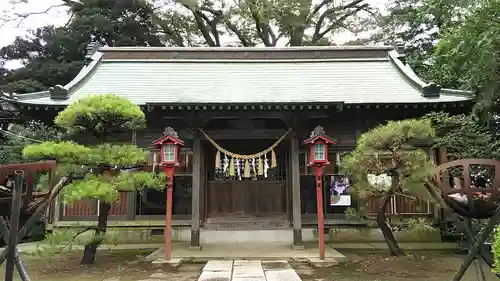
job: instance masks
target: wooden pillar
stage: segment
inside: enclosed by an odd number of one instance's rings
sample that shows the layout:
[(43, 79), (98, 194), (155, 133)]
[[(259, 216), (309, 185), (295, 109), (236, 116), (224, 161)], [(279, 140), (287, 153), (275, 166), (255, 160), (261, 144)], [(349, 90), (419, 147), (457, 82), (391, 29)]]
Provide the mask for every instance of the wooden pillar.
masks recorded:
[(299, 250), (304, 249), (302, 238), (301, 208), (300, 187), (300, 178), (299, 155), (299, 139), (297, 134), (294, 130), (291, 133), (290, 157), (291, 165), (291, 178), (292, 200), (292, 211), (293, 233), (293, 248)]
[[(435, 220), (439, 220), (441, 214), (439, 213), (441, 212), (439, 204), (434, 204), (430, 201), (428, 201), (427, 204), (429, 204), (430, 208), (430, 212), (431, 212)], [(428, 157), (429, 155), (429, 160), (433, 165), (437, 166), (436, 151), (434, 148), (431, 147), (427, 149)]]
[(445, 146), (441, 146), (437, 148), (438, 154), (437, 165), (440, 165), (448, 162), (447, 155), (447, 148)]
[(199, 133), (196, 128), (193, 133), (193, 160), (192, 183), (192, 212), (191, 231), (191, 235), (190, 248), (197, 249), (201, 249), (200, 244), (200, 192), (202, 185), (202, 175), (201, 171), (202, 167), (201, 158), (202, 154), (201, 143), (201, 139)]

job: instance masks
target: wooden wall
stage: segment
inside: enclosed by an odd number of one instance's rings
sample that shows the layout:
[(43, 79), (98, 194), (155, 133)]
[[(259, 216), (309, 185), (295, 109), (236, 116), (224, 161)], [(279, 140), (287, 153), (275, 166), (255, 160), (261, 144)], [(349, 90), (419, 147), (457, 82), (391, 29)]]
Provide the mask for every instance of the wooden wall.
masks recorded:
[[(386, 208), (386, 214), (391, 215), (426, 216), (431, 214), (431, 207), (428, 202), (422, 199), (413, 199), (398, 195), (394, 197)], [(96, 219), (97, 215), (97, 200), (83, 200), (64, 205), (63, 210), (63, 216), (61, 219), (65, 221), (72, 221)], [(129, 193), (120, 193), (120, 199), (112, 204), (112, 207), (110, 215), (110, 220), (124, 220), (128, 213), (127, 198), (132, 195)], [(368, 214), (375, 214), (379, 205), (378, 198), (374, 197), (371, 197), (366, 200)], [(163, 219), (159, 217), (154, 219), (162, 220)]]
[[(329, 118), (302, 119), (299, 131), (299, 135), (301, 139), (307, 138), (310, 131), (319, 124), (324, 127), (328, 135), (337, 140), (337, 144), (331, 148), (332, 153), (348, 151), (354, 148), (359, 135), (378, 125), (383, 124), (390, 120), (396, 120), (421, 116), (434, 110), (430, 108), (425, 109), (413, 107), (401, 107), (397, 110), (374, 107), (367, 108), (362, 106), (345, 108), (341, 111), (333, 111), (327, 112)], [(169, 119), (164, 119), (166, 112), (147, 113), (148, 123), (148, 129), (135, 132), (136, 144), (140, 147), (146, 148), (150, 147), (152, 142), (161, 136), (164, 128), (168, 125), (174, 128), (185, 142), (188, 149), (192, 147), (192, 133), (185, 119), (188, 119), (190, 112), (169, 112)], [(418, 215), (428, 215), (430, 209), (425, 201), (407, 198), (402, 196), (396, 196), (387, 208), (387, 214)], [(96, 202), (87, 202), (75, 202), (64, 207), (63, 214), (67, 220), (80, 219), (89, 216), (95, 216), (97, 212)], [(112, 213), (116, 218), (127, 217), (128, 208), (127, 199), (131, 194), (123, 194), (119, 201), (113, 204)], [(115, 135), (108, 140), (113, 142), (132, 143), (132, 133)], [(376, 198), (371, 198), (366, 202), (368, 210), (372, 212), (376, 210), (378, 203)], [(97, 144), (96, 140), (88, 136), (84, 136), (87, 144)], [(206, 130), (222, 129), (208, 124)], [(330, 173), (339, 173), (335, 168), (327, 167)], [(235, 116), (239, 116), (239, 112), (229, 112)], [(232, 130), (231, 128), (224, 128), (225, 133)], [(178, 171), (182, 173), (190, 174), (189, 171)], [(259, 117), (260, 113), (255, 113), (254, 117)], [(306, 169), (301, 166), (301, 173)], [(228, 114), (228, 112), (222, 112), (221, 115)], [(269, 112), (261, 112), (266, 115)], [(306, 149), (301, 147), (302, 152)], [(300, 111), (294, 114), (301, 114)], [(175, 114), (179, 115), (177, 119)]]

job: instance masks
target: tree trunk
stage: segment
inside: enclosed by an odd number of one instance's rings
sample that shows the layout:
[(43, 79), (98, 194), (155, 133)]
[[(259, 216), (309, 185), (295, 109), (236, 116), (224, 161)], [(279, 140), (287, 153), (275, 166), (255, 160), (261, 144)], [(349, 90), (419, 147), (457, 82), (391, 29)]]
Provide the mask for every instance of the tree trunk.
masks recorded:
[(387, 223), (386, 219), (385, 210), (386, 206), (390, 201), (390, 195), (384, 195), (381, 200), (382, 203), (378, 210), (376, 220), (381, 230), (385, 240), (387, 244), (391, 255), (396, 256), (404, 256), (405, 252), (401, 249), (396, 240), (391, 229)]
[(106, 232), (108, 220), (109, 213), (111, 206), (108, 202), (99, 201), (99, 212), (97, 228), (94, 235), (93, 239), (85, 246), (84, 253), (81, 264), (88, 265), (93, 265), (95, 261), (95, 258), (98, 247), (102, 244)]

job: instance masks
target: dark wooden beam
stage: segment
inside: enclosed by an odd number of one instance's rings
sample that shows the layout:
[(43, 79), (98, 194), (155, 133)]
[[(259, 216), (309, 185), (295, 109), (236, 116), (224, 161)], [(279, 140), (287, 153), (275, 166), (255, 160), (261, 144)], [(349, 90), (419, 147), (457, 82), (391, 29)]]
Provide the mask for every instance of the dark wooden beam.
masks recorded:
[[(239, 130), (233, 129), (228, 129), (226, 130), (205, 130), (205, 131), (209, 137), (215, 140), (220, 139), (277, 139), (281, 137), (287, 130), (283, 129), (237, 129)], [(205, 139), (205, 136), (201, 136), (202, 139)]]
[(303, 250), (304, 248), (302, 237), (301, 207), (300, 184), (300, 175), (299, 152), (300, 147), (298, 135), (294, 130), (289, 134), (291, 134), (290, 156), (291, 166), (291, 172), (292, 206), (292, 213), (293, 235), (293, 245), (294, 249), (299, 250)]
[(196, 131), (193, 131), (193, 161), (192, 184), (192, 211), (191, 234), (190, 247), (196, 249), (201, 249), (200, 244), (200, 192), (202, 185), (202, 167), (201, 158), (202, 150), (201, 145), (200, 132)]
[(157, 116), (162, 116), (163, 119), (176, 119), (193, 118), (194, 116), (198, 116), (196, 118), (205, 122), (214, 119), (229, 119), (252, 118), (275, 119), (284, 119), (289, 118), (290, 115), (300, 115), (306, 118), (326, 118), (330, 115), (330, 111), (324, 110), (317, 110), (319, 111), (307, 112), (300, 112), (278, 111), (220, 111), (200, 112), (186, 111), (164, 112), (158, 112)]

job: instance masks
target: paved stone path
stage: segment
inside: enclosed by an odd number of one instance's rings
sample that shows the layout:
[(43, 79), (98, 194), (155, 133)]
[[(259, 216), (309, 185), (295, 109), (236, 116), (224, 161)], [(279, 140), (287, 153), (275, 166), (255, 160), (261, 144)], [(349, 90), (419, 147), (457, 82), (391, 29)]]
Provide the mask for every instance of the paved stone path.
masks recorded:
[(249, 260), (237, 260), (233, 261), (215, 260), (210, 260), (205, 266), (198, 280), (199, 281), (279, 281), (302, 281), (293, 268), (289, 265), (287, 261), (271, 261)]

